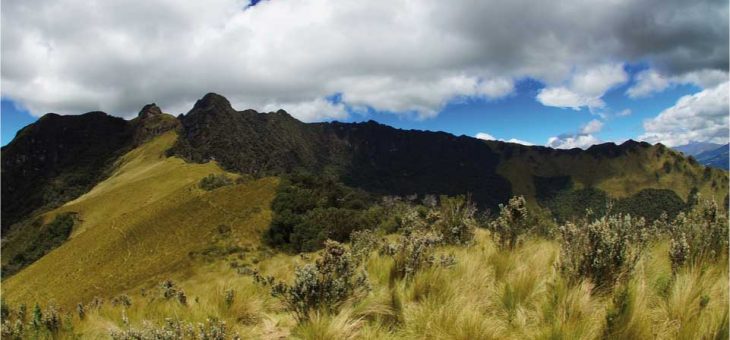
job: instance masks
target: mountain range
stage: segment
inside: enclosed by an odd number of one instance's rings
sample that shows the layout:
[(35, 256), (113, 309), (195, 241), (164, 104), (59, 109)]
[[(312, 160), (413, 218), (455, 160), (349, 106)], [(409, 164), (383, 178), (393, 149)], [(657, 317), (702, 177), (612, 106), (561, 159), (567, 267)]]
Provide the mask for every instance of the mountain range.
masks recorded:
[(672, 148), (688, 156), (692, 156), (701, 164), (708, 166), (727, 170), (729, 169), (730, 159), (728, 156), (728, 149), (730, 149), (730, 144), (721, 145), (723, 144), (700, 142), (693, 142)]
[[(694, 193), (727, 203), (728, 172), (704, 166), (668, 147), (633, 141), (595, 145), (587, 149), (562, 150), (495, 141), (488, 141), (441, 132), (401, 130), (371, 121), (360, 123), (302, 123), (282, 110), (267, 113), (235, 110), (226, 98), (211, 92), (198, 100), (188, 113), (176, 117), (163, 113), (155, 104), (146, 105), (135, 119), (125, 120), (98, 111), (69, 117), (50, 113), (19, 131), (11, 143), (2, 148), (2, 176), (3, 286), (10, 299), (54, 299), (65, 305), (99, 295), (125, 291), (172, 273), (182, 274), (211, 245), (226, 241), (215, 236), (221, 225), (227, 226), (240, 247), (256, 247), (272, 219), (271, 203), (283, 178), (295, 173), (311, 173), (332, 178), (376, 197), (468, 194), (484, 211), (495, 211), (512, 196), (523, 195), (531, 206), (549, 209), (557, 219), (568, 219), (589, 209), (605, 208), (607, 199), (614, 200), (619, 210), (656, 219), (662, 209), (681, 210)], [(197, 183), (210, 174), (228, 174), (237, 184), (211, 191), (201, 190)]]

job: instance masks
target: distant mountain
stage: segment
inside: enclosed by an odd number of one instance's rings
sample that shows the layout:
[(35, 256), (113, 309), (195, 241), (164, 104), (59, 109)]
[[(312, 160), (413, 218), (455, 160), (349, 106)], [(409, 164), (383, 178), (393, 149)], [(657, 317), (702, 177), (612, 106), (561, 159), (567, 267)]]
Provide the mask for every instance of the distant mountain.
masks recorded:
[(704, 152), (714, 150), (722, 146), (722, 144), (713, 143), (705, 142), (690, 142), (690, 143), (683, 145), (673, 147), (673, 149), (683, 153), (687, 156), (696, 156)]
[(695, 156), (696, 160), (701, 164), (712, 167), (728, 170), (730, 160), (729, 156), (730, 144), (727, 144), (712, 150), (705, 151)]

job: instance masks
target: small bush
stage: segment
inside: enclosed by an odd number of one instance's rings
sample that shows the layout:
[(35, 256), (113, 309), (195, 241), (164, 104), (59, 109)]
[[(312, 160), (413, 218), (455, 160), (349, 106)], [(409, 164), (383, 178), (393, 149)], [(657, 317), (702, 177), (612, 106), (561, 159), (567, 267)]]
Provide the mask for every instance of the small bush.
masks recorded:
[(54, 305), (49, 305), (42, 317), (42, 322), (46, 329), (53, 334), (56, 334), (61, 328), (62, 322), (59, 313)]
[[(290, 285), (280, 282), (272, 285), (272, 295), (282, 300), (288, 309), (292, 312), (300, 323), (308, 319), (310, 312), (316, 311), (334, 314), (338, 311), (344, 302), (368, 291), (370, 288), (366, 273), (358, 270), (356, 264), (350, 252), (340, 243), (333, 241), (327, 241), (321, 258), (314, 264), (308, 264), (296, 269), (294, 282)], [(264, 281), (271, 284), (274, 279), (269, 279)]]
[(465, 245), (470, 244), (473, 240), (476, 227), (476, 221), (474, 216), (476, 212), (476, 207), (469, 199), (462, 196), (450, 197), (442, 196), (440, 200), (440, 204), (438, 208), (439, 218), (435, 225), (436, 230), (443, 236), (443, 242), (448, 244)]
[(501, 249), (514, 249), (518, 244), (521, 235), (528, 233), (536, 224), (535, 218), (529, 212), (524, 197), (518, 196), (510, 199), (507, 205), (499, 204), (500, 212), (498, 216), (490, 225), (490, 229), (496, 242)]
[(646, 242), (645, 222), (643, 218), (634, 219), (629, 215), (617, 215), (605, 216), (590, 223), (583, 222), (580, 226), (569, 222), (559, 228), (561, 235), (561, 268), (568, 276), (576, 281), (583, 277), (592, 279), (597, 286), (609, 287), (614, 284), (620, 275), (631, 269), (639, 257), (640, 251)]
[(674, 273), (681, 266), (688, 262), (693, 263), (704, 259), (715, 260), (727, 254), (728, 244), (728, 220), (727, 216), (714, 201), (701, 200), (687, 213), (679, 213), (673, 222), (669, 224), (670, 244), (669, 255)]
[(376, 235), (373, 231), (369, 230), (362, 230), (353, 232), (350, 237), (351, 241), (351, 251), (352, 255), (357, 261), (361, 262), (365, 260), (371, 253), (379, 247), (382, 242)]
[[(394, 264), (392, 269), (391, 280), (396, 279), (401, 279), (410, 280), (421, 269), (432, 266), (437, 261), (434, 255), (435, 245), (442, 243), (442, 237), (429, 232), (417, 231), (400, 237), (398, 243), (386, 245), (381, 251), (383, 254), (392, 256), (394, 260)], [(449, 263), (449, 260), (444, 260), (445, 265)]]
[(235, 296), (235, 293), (233, 289), (227, 289), (225, 293), (224, 300), (226, 308), (230, 308), (233, 304)]
[(127, 308), (131, 306), (132, 305), (132, 301), (130, 297), (129, 296), (125, 294), (121, 294), (121, 295), (114, 297), (111, 301), (112, 305), (115, 306), (121, 306)]
[(233, 184), (233, 180), (224, 174), (211, 174), (200, 180), (199, 185), (200, 188), (209, 191), (225, 186)]

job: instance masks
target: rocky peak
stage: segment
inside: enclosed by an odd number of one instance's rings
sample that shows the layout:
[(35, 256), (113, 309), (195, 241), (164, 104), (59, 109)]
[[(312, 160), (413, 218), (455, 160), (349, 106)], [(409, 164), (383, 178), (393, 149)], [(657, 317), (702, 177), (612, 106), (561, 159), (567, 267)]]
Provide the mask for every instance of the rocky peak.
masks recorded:
[(215, 110), (232, 110), (232, 107), (230, 103), (226, 98), (221, 95), (214, 93), (208, 93), (203, 97), (196, 102), (193, 108), (193, 111), (200, 110), (204, 111)]
[(161, 115), (162, 113), (161, 109), (154, 103), (152, 103), (144, 106), (140, 111), (138, 115), (138, 117), (143, 118), (143, 119), (148, 117), (153, 116)]

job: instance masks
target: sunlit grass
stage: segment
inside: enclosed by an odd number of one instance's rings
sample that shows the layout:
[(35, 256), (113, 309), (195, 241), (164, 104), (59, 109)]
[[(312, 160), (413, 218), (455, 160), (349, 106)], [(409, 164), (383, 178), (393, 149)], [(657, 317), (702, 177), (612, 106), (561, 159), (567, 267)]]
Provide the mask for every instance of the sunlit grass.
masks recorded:
[[(212, 317), (224, 321), (229, 329), (245, 338), (354, 339), (384, 339), (393, 338), (422, 339), (596, 339), (604, 338), (639, 339), (653, 338), (668, 339), (728, 338), (728, 272), (725, 259), (715, 262), (704, 261), (701, 266), (686, 266), (672, 276), (665, 241), (656, 242), (647, 249), (627, 280), (608, 290), (597, 291), (588, 279), (573, 283), (562, 275), (557, 264), (560, 256), (558, 242), (533, 238), (511, 251), (497, 249), (486, 231), (479, 230), (474, 244), (468, 247), (442, 247), (437, 252), (454, 254), (458, 264), (448, 267), (436, 266), (421, 270), (410, 280), (391, 280), (392, 259), (373, 252), (365, 262), (372, 286), (370, 293), (362, 299), (350, 301), (337, 313), (313, 312), (308, 320), (298, 324), (277, 299), (271, 297), (267, 288), (254, 283), (249, 276), (239, 275), (222, 263), (201, 267), (175, 284), (187, 294), (188, 304), (183, 306), (175, 299), (165, 300), (156, 287), (148, 287), (144, 296), (138, 291), (129, 292), (133, 302), (130, 307), (112, 306), (108, 300), (99, 310), (88, 310), (85, 320), (73, 317), (73, 333), (91, 338), (106, 337), (112, 329), (140, 328), (146, 323), (161, 325), (167, 317), (199, 324)], [(263, 259), (254, 267), (267, 275), (291, 280), (293, 268), (317, 257), (314, 253), (305, 256), (277, 254)], [(230, 289), (235, 293), (232, 303), (226, 303), (226, 294)]]

